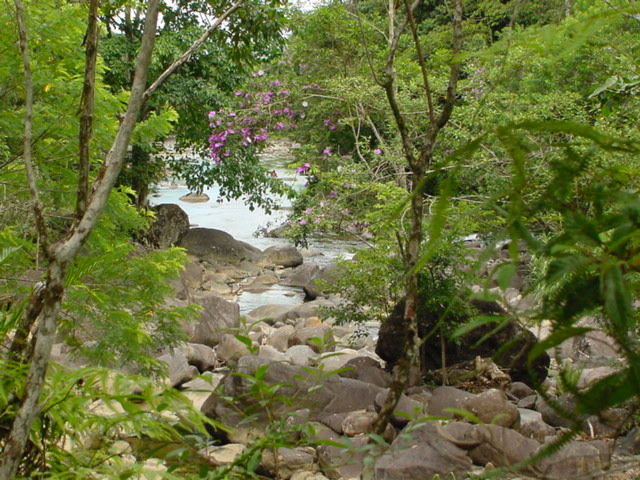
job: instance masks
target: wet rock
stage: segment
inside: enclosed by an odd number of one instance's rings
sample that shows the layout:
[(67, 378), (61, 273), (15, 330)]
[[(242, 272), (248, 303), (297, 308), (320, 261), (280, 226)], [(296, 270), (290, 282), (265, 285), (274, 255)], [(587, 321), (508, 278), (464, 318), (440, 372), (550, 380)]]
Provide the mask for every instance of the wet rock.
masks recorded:
[(195, 193), (189, 193), (178, 198), (182, 201), (190, 203), (204, 203), (209, 202), (210, 198), (207, 194), (199, 193), (201, 194)]
[(287, 277), (281, 280), (280, 284), (290, 286), (296, 286), (303, 287), (310, 282), (310, 281), (320, 269), (318, 265), (314, 263), (305, 263), (295, 268)]

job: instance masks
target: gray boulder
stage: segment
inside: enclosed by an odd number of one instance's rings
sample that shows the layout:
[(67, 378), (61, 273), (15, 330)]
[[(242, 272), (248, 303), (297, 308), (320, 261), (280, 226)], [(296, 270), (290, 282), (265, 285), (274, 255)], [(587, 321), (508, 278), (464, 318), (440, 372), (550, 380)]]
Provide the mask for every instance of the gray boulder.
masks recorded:
[(237, 303), (227, 301), (212, 293), (207, 292), (203, 292), (196, 295), (191, 299), (193, 303), (202, 307), (200, 314), (199, 319), (193, 322), (188, 322), (183, 324), (184, 329), (190, 337), (189, 342), (206, 345), (210, 347), (216, 346), (221, 340), (224, 334), (236, 331), (240, 325), (240, 318), (239, 307)]
[(479, 445), (470, 451), (470, 455), (476, 465), (483, 466), (489, 463), (499, 467), (504, 467), (513, 465), (530, 457), (540, 445), (537, 441), (525, 437), (514, 430), (494, 425), (474, 425), (474, 431), (472, 436), (474, 440), (479, 438), (482, 440)]
[(459, 404), (461, 409), (471, 413), (484, 423), (489, 423), (508, 428), (517, 427), (520, 419), (520, 415), (517, 407), (508, 401), (503, 391), (495, 389), (490, 389), (472, 397), (464, 398)]
[(164, 249), (176, 244), (186, 235), (189, 230), (190, 225), (188, 215), (178, 205), (172, 204), (160, 204), (152, 208), (155, 214), (155, 218), (144, 235), (144, 240), (154, 247)]
[(318, 271), (320, 267), (314, 263), (305, 263), (295, 268), (289, 275), (288, 275), (280, 281), (280, 284), (288, 286), (296, 286), (303, 287), (308, 284)]
[(158, 357), (157, 361), (165, 363), (167, 366), (167, 370), (168, 376), (166, 380), (167, 385), (173, 387), (178, 387), (192, 380), (198, 373), (197, 369), (189, 364), (184, 354), (178, 350), (175, 350), (171, 353), (165, 354)]
[(433, 390), (431, 398), (429, 402), (427, 412), (429, 416), (448, 417), (453, 418), (454, 414), (445, 410), (449, 408), (460, 408), (463, 401), (474, 396), (474, 394), (470, 393), (454, 387), (446, 386), (441, 386)]
[(410, 434), (400, 434), (387, 451), (376, 459), (374, 466), (374, 480), (422, 479), (431, 479), (438, 475), (442, 478), (464, 478), (466, 473), (470, 470), (472, 463), (465, 451), (445, 439), (439, 434), (436, 422), (428, 421), (423, 424), (411, 429)]
[(258, 259), (262, 252), (258, 249), (245, 242), (237, 240), (229, 234), (220, 230), (205, 228), (193, 228), (180, 240), (179, 245), (187, 250), (189, 254), (193, 255), (202, 260), (207, 260), (213, 263), (229, 263), (235, 265), (239, 265), (244, 261), (248, 261), (254, 263)]
[(262, 267), (273, 265), (285, 267), (296, 267), (303, 264), (303, 257), (300, 251), (298, 251), (295, 247), (289, 246), (271, 246), (264, 250), (257, 260), (257, 264)]

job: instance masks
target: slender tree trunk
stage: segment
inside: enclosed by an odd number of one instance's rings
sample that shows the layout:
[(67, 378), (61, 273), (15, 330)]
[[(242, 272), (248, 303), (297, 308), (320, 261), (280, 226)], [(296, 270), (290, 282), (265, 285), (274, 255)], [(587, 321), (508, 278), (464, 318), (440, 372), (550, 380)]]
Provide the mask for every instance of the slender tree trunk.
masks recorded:
[[(0, 480), (10, 480), (16, 476), (34, 420), (40, 412), (39, 400), (43, 389), (45, 377), (57, 328), (57, 321), (64, 295), (66, 274), (70, 265), (97, 222), (120, 171), (142, 103), (155, 37), (159, 0), (149, 0), (143, 35), (136, 65), (135, 75), (128, 108), (111, 148), (93, 186), (90, 199), (82, 216), (75, 221), (65, 239), (50, 248), (48, 271), (45, 284), (42, 290), (42, 307), (39, 312), (35, 310), (26, 310), (27, 315), (37, 314), (36, 318), (29, 318), (29, 324), (37, 323), (32, 354), (29, 360), (30, 366), (25, 386), (21, 396), (19, 408), (15, 416), (0, 459)], [(28, 52), (21, 0), (15, 0), (17, 14), (23, 52)], [(25, 61), (25, 70), (28, 71), (28, 57)], [(32, 297), (30, 303), (36, 303)]]
[[(431, 166), (433, 159), (433, 147), (440, 132), (449, 121), (455, 101), (457, 84), (460, 72), (460, 64), (457, 58), (452, 58), (448, 84), (443, 106), (437, 116), (431, 101), (431, 90), (428, 79), (428, 72), (422, 54), (417, 55), (420, 64), (429, 120), (424, 142), (420, 147), (416, 156), (416, 148), (413, 144), (405, 118), (397, 100), (397, 88), (394, 67), (394, 59), (399, 37), (399, 31), (392, 43), (387, 61), (385, 82), (383, 86), (401, 138), (404, 156), (411, 171), (412, 192), (410, 204), (411, 214), (411, 231), (405, 247), (405, 260), (407, 271), (405, 283), (405, 299), (403, 353), (393, 370), (392, 384), (384, 404), (373, 425), (373, 431), (381, 436), (389, 421), (405, 388), (412, 368), (420, 368), (420, 349), (421, 341), (419, 333), (418, 311), (419, 297), (419, 275), (418, 266), (421, 259), (421, 246), (423, 239), (425, 173)], [(454, 56), (462, 50), (462, 0), (454, 0), (453, 29), (453, 50)], [(419, 2), (410, 3), (405, 0), (406, 16), (404, 25), (409, 25), (417, 52), (422, 52), (420, 42), (412, 12)]]

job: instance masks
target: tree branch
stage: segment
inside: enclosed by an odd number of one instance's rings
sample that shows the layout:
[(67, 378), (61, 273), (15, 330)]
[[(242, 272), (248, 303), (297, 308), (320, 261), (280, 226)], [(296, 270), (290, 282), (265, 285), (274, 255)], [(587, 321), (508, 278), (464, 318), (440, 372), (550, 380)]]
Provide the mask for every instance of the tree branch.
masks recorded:
[(195, 42), (158, 77), (148, 88), (145, 92), (143, 98), (143, 102), (146, 102), (149, 97), (181, 66), (188, 61), (193, 53), (203, 44), (204, 44), (213, 33), (233, 12), (242, 7), (246, 0), (236, 0), (236, 2), (219, 17), (214, 22), (203, 34), (199, 39)]
[(76, 218), (81, 218), (85, 211), (88, 199), (89, 189), (90, 159), (90, 143), (92, 135), (95, 91), (96, 64), (98, 47), (98, 7), (101, 0), (90, 0), (87, 31), (85, 40), (86, 48), (86, 54), (83, 90), (81, 99), (82, 113), (80, 122), (79, 141), (79, 177), (76, 204)]
[(48, 234), (44, 214), (43, 206), (40, 200), (36, 180), (36, 176), (33, 165), (32, 152), (31, 146), (32, 138), (33, 94), (33, 84), (29, 51), (26, 28), (24, 20), (24, 10), (21, 0), (15, 0), (16, 14), (17, 23), (20, 42), (20, 49), (22, 53), (24, 70), (25, 92), (25, 117), (23, 151), (23, 155), (28, 182), (33, 204), (37, 230), (45, 254), (48, 258), (50, 254), (50, 248), (48, 240)]
[(418, 62), (420, 66), (427, 103), (427, 107), (429, 115), (429, 119), (432, 124), (434, 121), (434, 114), (431, 89), (428, 78), (428, 74), (420, 41), (417, 30), (413, 13), (414, 4), (413, 6), (409, 4), (409, 0), (404, 0), (406, 11), (407, 9), (407, 17), (415, 44), (418, 56)]
[[(57, 322), (65, 289), (66, 276), (69, 266), (88, 237), (105, 205), (122, 165), (141, 106), (154, 44), (157, 24), (159, 0), (149, 0), (143, 35), (136, 65), (135, 75), (127, 111), (114, 140), (113, 146), (109, 152), (94, 184), (93, 192), (84, 215), (73, 224), (66, 239), (52, 248), (46, 281), (42, 295), (42, 307), (38, 316), (39, 324), (34, 340), (34, 346), (24, 390), (0, 459), (0, 480), (9, 480), (15, 477), (22, 459), (32, 425), (41, 408), (39, 401), (43, 389), (45, 376), (57, 328)], [(21, 0), (15, 0), (17, 13), (20, 19), (19, 28), (25, 33)]]

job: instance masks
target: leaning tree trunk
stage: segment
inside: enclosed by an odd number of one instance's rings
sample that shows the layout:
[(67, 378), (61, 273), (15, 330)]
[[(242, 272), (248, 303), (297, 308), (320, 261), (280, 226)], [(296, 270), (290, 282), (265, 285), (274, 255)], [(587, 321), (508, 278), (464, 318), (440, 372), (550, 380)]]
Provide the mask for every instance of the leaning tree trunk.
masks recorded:
[[(159, 0), (149, 0), (143, 35), (135, 69), (135, 77), (127, 110), (114, 141), (94, 184), (87, 203), (80, 211), (66, 238), (55, 244), (44, 246), (49, 261), (47, 274), (43, 287), (34, 290), (29, 304), (40, 307), (26, 309), (23, 324), (35, 327), (30, 354), (26, 362), (30, 365), (19, 407), (4, 445), (3, 455), (0, 461), (0, 480), (8, 480), (15, 477), (27, 443), (31, 427), (40, 410), (39, 400), (43, 389), (45, 376), (57, 328), (57, 322), (65, 290), (66, 275), (69, 267), (96, 224), (120, 171), (142, 103), (155, 38)], [(25, 82), (28, 97), (33, 95), (30, 79), (30, 66), (26, 31), (21, 0), (15, 0), (16, 10), (25, 74)], [(30, 154), (24, 154), (33, 194), (35, 191), (35, 178), (32, 171)], [(30, 136), (32, 103), (27, 105), (27, 116), (25, 124), (25, 138)], [(38, 222), (39, 234), (46, 238), (45, 222)], [(35, 194), (36, 205), (40, 204)], [(90, 128), (82, 130), (90, 133)]]

